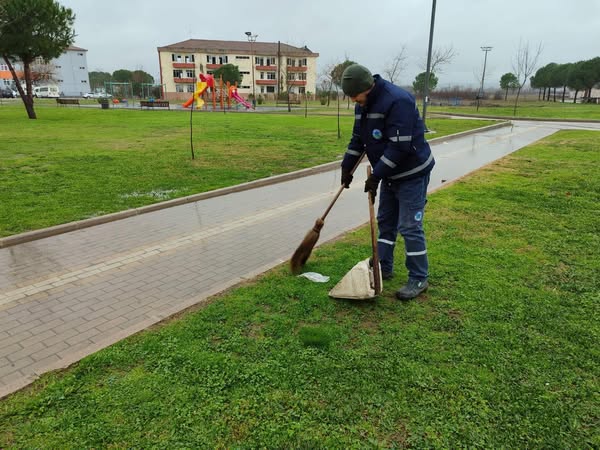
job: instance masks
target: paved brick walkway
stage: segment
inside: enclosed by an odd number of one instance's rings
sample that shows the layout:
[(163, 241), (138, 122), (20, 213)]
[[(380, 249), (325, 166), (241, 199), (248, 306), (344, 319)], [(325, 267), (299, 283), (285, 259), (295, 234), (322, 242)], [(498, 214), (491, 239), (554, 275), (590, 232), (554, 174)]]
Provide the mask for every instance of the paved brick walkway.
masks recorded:
[[(338, 169), (322, 173), (232, 194), (203, 200), (0, 249), (0, 398), (30, 383), (42, 373), (67, 366), (90, 354), (192, 305), (200, 303), (216, 293), (287, 261), (317, 217), (321, 215), (339, 186)], [(439, 187), (443, 180), (452, 180), (508, 153), (554, 132), (556, 127), (538, 123), (523, 123), (452, 140), (436, 142), (433, 146), (438, 163), (432, 175), (431, 190)], [(365, 168), (360, 167), (351, 188), (343, 193), (326, 221), (319, 244), (369, 221), (366, 198), (362, 190)]]

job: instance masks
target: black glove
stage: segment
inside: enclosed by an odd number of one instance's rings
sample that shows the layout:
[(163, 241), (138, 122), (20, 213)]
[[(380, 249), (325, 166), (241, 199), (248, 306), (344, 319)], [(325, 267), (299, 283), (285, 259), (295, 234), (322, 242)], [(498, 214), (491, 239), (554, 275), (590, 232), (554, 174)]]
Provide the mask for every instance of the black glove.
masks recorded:
[(364, 192), (369, 192), (371, 195), (371, 199), (373, 203), (375, 202), (375, 198), (376, 196), (379, 183), (380, 180), (372, 174), (366, 179), (365, 184)]
[(341, 184), (346, 188), (349, 188), (351, 183), (353, 179), (353, 175), (352, 174), (349, 170), (342, 168), (341, 180)]

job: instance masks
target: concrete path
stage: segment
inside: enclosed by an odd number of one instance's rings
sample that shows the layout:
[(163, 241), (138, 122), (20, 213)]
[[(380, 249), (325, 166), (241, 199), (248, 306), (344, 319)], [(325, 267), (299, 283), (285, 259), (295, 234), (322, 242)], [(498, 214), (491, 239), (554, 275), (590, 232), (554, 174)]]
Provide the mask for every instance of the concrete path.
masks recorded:
[[(232, 286), (287, 261), (317, 217), (321, 216), (340, 184), (338, 168), (329, 171), (227, 195), (206, 199), (0, 249), (0, 398), (29, 384), (42, 373), (67, 366), (90, 354)], [(600, 129), (600, 125), (564, 124), (537, 122), (517, 122), (512, 126), (490, 130), (455, 139), (435, 141), (432, 146), (437, 162), (429, 186), (433, 190), (490, 162), (564, 128)], [(368, 221), (366, 198), (362, 190), (366, 169), (360, 166), (351, 189), (344, 191), (328, 217), (320, 238), (320, 244)]]

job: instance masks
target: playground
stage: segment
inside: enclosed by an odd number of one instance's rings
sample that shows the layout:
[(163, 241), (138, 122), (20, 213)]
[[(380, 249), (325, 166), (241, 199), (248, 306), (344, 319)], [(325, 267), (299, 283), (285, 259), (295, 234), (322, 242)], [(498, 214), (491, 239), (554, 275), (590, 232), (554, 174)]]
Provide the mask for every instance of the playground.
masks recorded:
[(227, 109), (231, 109), (231, 100), (243, 106), (248, 110), (253, 106), (245, 100), (238, 94), (237, 87), (237, 83), (231, 86), (230, 82), (223, 83), (222, 77), (217, 83), (212, 75), (199, 74), (199, 80), (196, 84), (196, 89), (193, 95), (181, 106), (188, 108), (195, 103), (196, 109), (201, 109), (205, 106), (206, 102), (202, 97), (210, 88), (212, 110), (216, 110), (218, 102), (221, 110), (225, 109), (225, 102), (227, 105)]

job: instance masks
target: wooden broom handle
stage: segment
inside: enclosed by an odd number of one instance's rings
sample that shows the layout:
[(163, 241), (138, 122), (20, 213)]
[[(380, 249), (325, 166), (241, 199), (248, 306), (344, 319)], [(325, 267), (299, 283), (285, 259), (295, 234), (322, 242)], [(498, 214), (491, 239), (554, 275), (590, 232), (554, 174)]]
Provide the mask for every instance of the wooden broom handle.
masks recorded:
[[(343, 185), (342, 185), (336, 194), (324, 213), (321, 218), (323, 222), (327, 216), (337, 200), (345, 188)], [(352, 169), (351, 174), (353, 174), (356, 170), (362, 161), (366, 153), (367, 152), (363, 152), (358, 160)]]
[[(371, 192), (369, 192), (368, 199), (369, 206), (370, 224), (371, 237), (372, 251), (374, 286), (375, 295), (379, 295), (381, 293), (380, 272), (377, 244), (376, 233), (375, 219), (374, 206), (374, 200), (373, 196)], [(371, 176), (372, 171), (370, 165), (367, 168), (367, 177)]]

